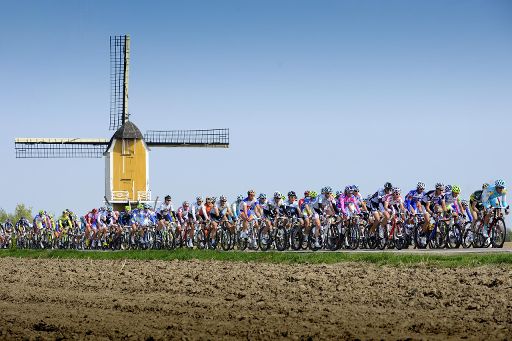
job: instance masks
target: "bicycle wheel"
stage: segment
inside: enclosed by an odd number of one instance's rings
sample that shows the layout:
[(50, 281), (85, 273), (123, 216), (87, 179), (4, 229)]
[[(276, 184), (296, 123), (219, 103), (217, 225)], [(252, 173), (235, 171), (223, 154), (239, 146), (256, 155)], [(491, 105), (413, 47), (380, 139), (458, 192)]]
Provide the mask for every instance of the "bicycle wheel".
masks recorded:
[(290, 234), (291, 244), (291, 248), (296, 251), (301, 249), (302, 248), (303, 238), (303, 234), (302, 229), (299, 225), (294, 225), (291, 230)]
[(461, 245), (462, 243), (463, 248), (468, 248), (472, 246), (473, 244), (474, 237), (474, 233), (471, 227), (471, 222), (466, 222), (464, 225), (462, 236)]
[(218, 227), (217, 227), (214, 232), (212, 227), (210, 230), (208, 234), (208, 248), (214, 250), (216, 249), (219, 243), (220, 239), (220, 235)]
[(232, 247), (232, 242), (233, 244), (232, 238), (232, 234), (230, 230), (227, 226), (223, 226), (221, 230), (220, 237), (220, 244), (223, 250), (226, 251), (230, 250)]
[(331, 225), (328, 230), (327, 233), (326, 248), (332, 251), (339, 249), (341, 245), (340, 236), (339, 230), (337, 225)]
[(279, 251), (283, 251), (287, 249), (288, 247), (288, 234), (286, 229), (284, 226), (280, 226), (276, 228), (274, 240), (276, 248)]
[(348, 228), (345, 234), (345, 238), (346, 244), (349, 249), (353, 250), (357, 249), (357, 248), (359, 244), (359, 227), (356, 225), (351, 224)]
[(407, 245), (406, 236), (406, 232), (404, 226), (404, 224), (400, 223), (396, 223), (395, 227), (394, 232), (393, 238), (395, 242), (395, 246), (397, 250), (401, 250), (405, 248)]
[(386, 248), (388, 240), (387, 229), (386, 227), (382, 227), (380, 223), (377, 228), (376, 235), (375, 234), (376, 242), (376, 246), (379, 250), (383, 250)]
[(445, 247), (446, 245), (446, 232), (448, 227), (445, 221), (439, 221), (437, 225), (438, 226), (433, 227), (436, 229), (435, 232), (434, 238), (431, 240), (432, 244), (432, 248), (441, 249)]
[(205, 232), (203, 229), (199, 229), (194, 236), (194, 243), (198, 249), (205, 249), (207, 246), (207, 242)]
[(454, 224), (448, 228), (447, 241), (447, 247), (452, 249), (459, 248), (462, 242), (462, 234), (461, 229), (458, 223)]
[(270, 229), (265, 223), (259, 230), (258, 242), (259, 248), (263, 251), (268, 251), (270, 248), (272, 244), (272, 234)]
[(504, 244), (506, 237), (506, 226), (504, 220), (501, 218), (497, 218), (492, 226), (491, 233), (491, 244), (493, 248), (502, 248)]
[(241, 236), (242, 232), (243, 231), (239, 231), (237, 234), (237, 242), (238, 240), (237, 246), (238, 250), (243, 251), (248, 247), (248, 241), (247, 237), (243, 237)]

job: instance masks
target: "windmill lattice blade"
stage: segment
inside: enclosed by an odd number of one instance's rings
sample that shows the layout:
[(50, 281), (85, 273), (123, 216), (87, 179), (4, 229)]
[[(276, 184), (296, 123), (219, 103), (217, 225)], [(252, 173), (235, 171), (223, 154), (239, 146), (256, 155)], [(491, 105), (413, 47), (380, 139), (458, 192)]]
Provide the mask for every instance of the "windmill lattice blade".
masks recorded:
[(111, 90), (110, 103), (110, 121), (109, 130), (116, 130), (123, 124), (128, 112), (128, 77), (129, 55), (129, 36), (115, 36), (110, 38), (110, 86)]
[(225, 147), (225, 148), (229, 147), (229, 129), (209, 129), (207, 130), (182, 130), (160, 131), (147, 131), (144, 137), (146, 144), (151, 147)]
[(15, 146), (16, 158), (101, 158), (108, 144), (108, 140), (104, 139), (88, 139), (66, 138), (17, 138), (15, 141)]

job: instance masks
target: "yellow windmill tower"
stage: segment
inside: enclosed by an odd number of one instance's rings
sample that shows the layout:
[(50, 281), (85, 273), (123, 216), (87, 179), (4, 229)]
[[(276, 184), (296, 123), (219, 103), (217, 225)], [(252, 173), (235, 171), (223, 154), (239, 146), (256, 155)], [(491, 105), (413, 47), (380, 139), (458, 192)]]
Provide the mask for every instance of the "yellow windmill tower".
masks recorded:
[(110, 37), (111, 93), (110, 118), (110, 130), (116, 130), (111, 139), (57, 138), (15, 138), (15, 150), (17, 158), (62, 158), (105, 157), (105, 201), (113, 205), (116, 210), (122, 210), (127, 204), (151, 202), (152, 198), (149, 182), (149, 155), (150, 147), (229, 147), (229, 129), (183, 130), (148, 131), (143, 135), (133, 122), (129, 121), (128, 104), (128, 86), (130, 57), (130, 39), (128, 35)]

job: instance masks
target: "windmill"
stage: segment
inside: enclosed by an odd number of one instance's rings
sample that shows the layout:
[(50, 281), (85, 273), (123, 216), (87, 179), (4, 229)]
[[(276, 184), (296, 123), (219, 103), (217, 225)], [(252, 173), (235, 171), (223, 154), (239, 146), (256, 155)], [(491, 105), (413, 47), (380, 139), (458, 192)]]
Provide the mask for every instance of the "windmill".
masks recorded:
[(98, 158), (105, 157), (105, 200), (113, 204), (116, 210), (122, 209), (125, 205), (137, 202), (148, 202), (152, 200), (149, 185), (149, 168), (148, 155), (151, 147), (229, 147), (229, 129), (187, 130), (156, 130), (148, 131), (143, 135), (133, 122), (129, 120), (128, 103), (128, 88), (130, 56), (130, 39), (129, 35), (110, 37), (110, 83), (111, 87), (110, 110), (110, 122), (109, 129), (116, 131), (110, 139), (60, 138), (15, 138), (15, 145), (16, 158)]

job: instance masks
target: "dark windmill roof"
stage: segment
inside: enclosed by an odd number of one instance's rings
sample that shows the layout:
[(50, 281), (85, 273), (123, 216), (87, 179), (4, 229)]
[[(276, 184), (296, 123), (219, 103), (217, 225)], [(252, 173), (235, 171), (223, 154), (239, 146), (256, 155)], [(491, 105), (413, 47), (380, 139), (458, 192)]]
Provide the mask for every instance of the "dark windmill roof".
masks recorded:
[(126, 121), (115, 133), (113, 136), (113, 139), (143, 139), (143, 136), (139, 129), (130, 121)]
[(104, 154), (109, 150), (113, 143), (114, 139), (142, 139), (143, 141), (143, 136), (139, 129), (130, 121), (126, 121), (114, 134), (110, 140)]

